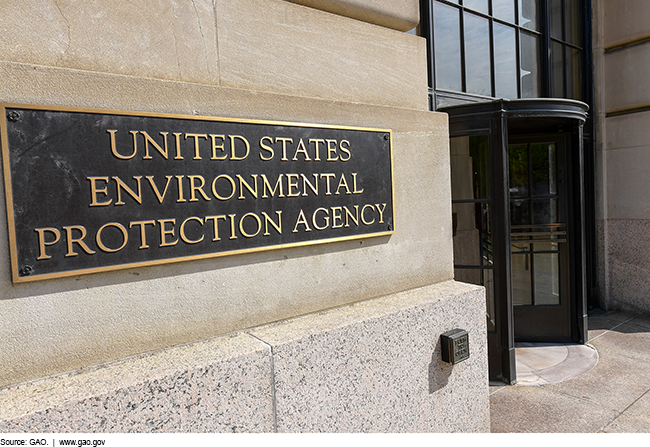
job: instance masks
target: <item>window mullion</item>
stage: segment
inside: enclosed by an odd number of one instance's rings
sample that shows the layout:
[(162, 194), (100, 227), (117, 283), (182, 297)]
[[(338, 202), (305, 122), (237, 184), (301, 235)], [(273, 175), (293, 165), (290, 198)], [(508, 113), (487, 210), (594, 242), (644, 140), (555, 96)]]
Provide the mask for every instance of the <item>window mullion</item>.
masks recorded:
[(461, 84), (462, 92), (467, 92), (467, 82), (466, 69), (465, 46), (465, 12), (463, 7), (461, 6), (459, 10), (460, 19), (459, 17), (460, 39), (461, 67)]
[(542, 72), (542, 97), (552, 97), (552, 78), (551, 69), (552, 65), (551, 60), (551, 43), (550, 4), (549, 0), (541, 0), (540, 10), (540, 27), (543, 31), (543, 37), (540, 42), (540, 69)]
[(566, 35), (566, 17), (565, 0), (561, 0), (562, 4), (561, 26), (562, 28), (562, 61), (563, 93), (563, 97), (568, 97), (568, 90), (567, 67), (567, 51), (566, 44), (567, 40)]
[(495, 56), (494, 39), (494, 30), (493, 21), (491, 17), (489, 19), (489, 35), (490, 43), (489, 41), (490, 55), (490, 67), (491, 89), (491, 96), (495, 98), (497, 93), (496, 90)]

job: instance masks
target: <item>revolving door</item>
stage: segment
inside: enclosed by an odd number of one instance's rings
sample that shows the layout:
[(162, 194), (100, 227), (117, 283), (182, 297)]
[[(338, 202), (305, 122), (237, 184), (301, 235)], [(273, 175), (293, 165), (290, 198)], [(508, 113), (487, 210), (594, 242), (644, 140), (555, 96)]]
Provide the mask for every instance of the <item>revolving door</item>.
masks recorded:
[(502, 100), (450, 107), (441, 111), (449, 113), (455, 276), (456, 280), (485, 286), (490, 378), (512, 384), (516, 381), (514, 341), (575, 342), (586, 342), (585, 232), (582, 128), (588, 106), (573, 100), (537, 99), (532, 100)]

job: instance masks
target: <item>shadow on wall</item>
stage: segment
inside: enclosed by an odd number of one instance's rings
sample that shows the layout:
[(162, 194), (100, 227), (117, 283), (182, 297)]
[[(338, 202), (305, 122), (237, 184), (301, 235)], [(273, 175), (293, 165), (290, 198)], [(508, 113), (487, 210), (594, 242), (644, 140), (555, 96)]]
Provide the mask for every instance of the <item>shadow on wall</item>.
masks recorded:
[(439, 337), (430, 362), (428, 370), (429, 395), (447, 386), (449, 377), (451, 374), (454, 366), (441, 360), (442, 355), (441, 352), (441, 342)]

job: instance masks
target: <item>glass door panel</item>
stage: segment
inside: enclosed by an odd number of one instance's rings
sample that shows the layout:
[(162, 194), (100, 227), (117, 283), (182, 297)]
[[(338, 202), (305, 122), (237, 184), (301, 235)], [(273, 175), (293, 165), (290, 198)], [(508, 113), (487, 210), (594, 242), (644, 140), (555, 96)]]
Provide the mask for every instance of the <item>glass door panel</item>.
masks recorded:
[(564, 177), (565, 150), (562, 138), (540, 142), (531, 141), (509, 145), (509, 178), (511, 221), (511, 279), (513, 295), (515, 339), (523, 341), (570, 339), (570, 312), (568, 290), (568, 264), (566, 206), (566, 183)]
[(494, 281), (494, 268), (492, 230), (492, 210), (489, 139), (486, 135), (456, 137), (450, 139), (452, 196), (453, 238), (455, 280), (480, 285), (486, 287), (486, 313), (489, 332), (495, 330), (494, 301), (493, 285)]

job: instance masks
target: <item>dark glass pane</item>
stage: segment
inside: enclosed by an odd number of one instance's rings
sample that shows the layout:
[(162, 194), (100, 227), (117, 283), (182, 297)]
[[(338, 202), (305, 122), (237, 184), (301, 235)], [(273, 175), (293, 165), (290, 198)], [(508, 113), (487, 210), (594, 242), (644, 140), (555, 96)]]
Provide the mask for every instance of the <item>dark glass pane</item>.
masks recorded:
[(567, 87), (566, 98), (582, 100), (582, 84), (581, 67), (582, 51), (570, 47), (566, 47), (566, 81)]
[(497, 18), (515, 24), (515, 0), (492, 0), (492, 15)]
[(532, 195), (535, 196), (557, 194), (556, 155), (556, 148), (554, 143), (550, 144), (534, 144), (530, 146), (532, 171)]
[(530, 223), (529, 200), (520, 199), (510, 200), (510, 209), (511, 225), (526, 225)]
[(581, 34), (582, 32), (580, 12), (580, 0), (565, 0), (565, 38), (567, 42), (580, 46), (581, 44)]
[(531, 270), (530, 260), (531, 255), (527, 253), (518, 253), (518, 251), (528, 251), (528, 244), (512, 244), (512, 278), (513, 300), (514, 305), (532, 305)]
[(525, 28), (531, 29), (539, 31), (539, 14), (538, 16), (539, 7), (538, 0), (519, 0), (519, 25)]
[(562, 27), (563, 29), (562, 12), (562, 0), (550, 0), (550, 17), (551, 33), (551, 37), (561, 40), (563, 40)]
[(458, 9), (438, 2), (434, 2), (434, 38), (435, 66), (435, 84), (436, 88), (446, 89), (458, 91), (462, 91), (462, 81), (460, 47), (460, 14)]
[(485, 269), (481, 271), (483, 276), (481, 281), (486, 289), (486, 301), (487, 331), (495, 331), (495, 310), (494, 287), (494, 271)]
[(552, 97), (557, 97), (564, 98), (564, 76), (563, 45), (556, 42), (551, 42), (551, 75), (552, 93)]
[(488, 199), (490, 194), (489, 181), (490, 177), (489, 164), (489, 143), (488, 136), (467, 136), (450, 138), (452, 194), (454, 264), (459, 265), (492, 265), (491, 206), (490, 201), (479, 201), (467, 203), (457, 203), (458, 200)]
[(495, 23), (493, 27), (494, 51), (495, 83), (495, 97), (508, 98), (517, 98), (517, 73), (515, 28)]
[(511, 145), (509, 148), (509, 180), (510, 196), (514, 198), (519, 197), (528, 197), (529, 191), (528, 160), (528, 156), (527, 145)]
[(484, 202), (479, 204), (476, 208), (477, 213), (481, 213), (477, 217), (476, 227), (480, 229), (481, 261), (482, 265), (493, 265), (494, 260), (493, 255), (492, 235), (491, 226), (491, 204), (488, 202)]
[[(550, 251), (557, 252), (559, 251), (559, 247), (558, 242), (535, 242), (533, 245), (533, 252), (548, 252)], [(553, 238), (557, 238), (557, 236), (550, 236)]]
[(492, 235), (489, 231), (490, 226), (490, 207), (489, 203), (453, 203), (452, 206), (454, 231), (453, 236), (454, 262), (455, 265), (478, 266), (493, 266), (493, 261)]
[(546, 224), (557, 223), (558, 219), (557, 206), (557, 199), (552, 198), (550, 199), (537, 199), (531, 201), (532, 211), (532, 224)]
[(488, 14), (488, 1), (486, 0), (463, 0), (463, 5), (466, 7), (485, 14)]
[(488, 136), (473, 136), (469, 138), (469, 148), (472, 161), (473, 178), (474, 198), (478, 199), (491, 198), (490, 177), (490, 156)]
[(469, 149), (469, 137), (454, 137), (450, 139), (450, 158), (451, 170), (452, 200), (463, 200), (475, 198), (473, 182), (473, 173), (472, 160)]
[(481, 199), (490, 198), (489, 143), (487, 136), (474, 136), (470, 137), (455, 137), (450, 139), (451, 172), (452, 192), (452, 200)]
[(477, 266), (483, 264), (481, 250), (481, 233), (480, 229), (481, 209), (480, 203), (453, 203), (452, 208), (454, 229), (453, 244), (455, 265), (473, 265)]
[(471, 284), (481, 285), (481, 269), (454, 269), (454, 279), (457, 281), (463, 282)]
[(535, 305), (560, 305), (559, 292), (559, 261), (558, 254), (554, 253), (547, 253), (543, 254), (534, 254), (534, 281)]
[(536, 98), (541, 96), (541, 89), (539, 63), (539, 37), (525, 32), (520, 32), (520, 58), (521, 98)]
[(489, 21), (473, 14), (464, 13), (464, 21), (466, 85), (466, 92), (473, 93), (487, 96), (491, 96), (491, 73)]

